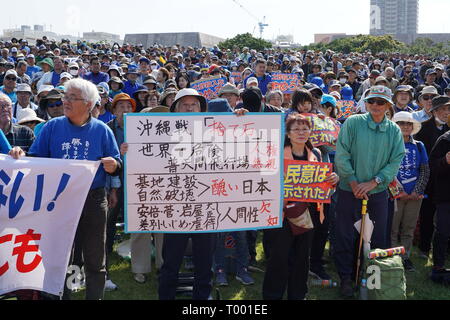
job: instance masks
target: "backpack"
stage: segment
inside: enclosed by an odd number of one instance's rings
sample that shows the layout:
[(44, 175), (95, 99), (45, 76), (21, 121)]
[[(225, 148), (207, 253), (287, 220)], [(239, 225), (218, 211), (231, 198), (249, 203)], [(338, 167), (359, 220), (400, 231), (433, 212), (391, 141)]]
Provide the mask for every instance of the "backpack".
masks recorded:
[[(366, 265), (367, 267), (366, 272), (372, 269), (372, 273), (366, 273), (368, 293), (369, 300), (406, 300), (406, 279), (402, 259), (400, 255), (391, 256), (382, 258), (370, 259), (366, 258)], [(379, 267), (379, 288), (377, 285), (376, 273)], [(375, 275), (373, 283), (371, 277)], [(374, 253), (377, 249), (375, 250), (370, 251)]]

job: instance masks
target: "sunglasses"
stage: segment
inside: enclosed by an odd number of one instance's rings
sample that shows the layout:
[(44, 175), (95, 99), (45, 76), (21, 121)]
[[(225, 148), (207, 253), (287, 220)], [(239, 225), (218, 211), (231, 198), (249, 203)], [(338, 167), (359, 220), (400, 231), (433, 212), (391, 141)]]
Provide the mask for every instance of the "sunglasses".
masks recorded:
[(16, 81), (18, 79), (14, 77), (5, 77), (6, 80), (12, 81)]
[(428, 101), (431, 100), (436, 96), (432, 95), (424, 95), (420, 98), (423, 99), (424, 101)]
[(395, 122), (400, 126), (413, 126), (413, 123), (411, 122), (399, 121)]
[(379, 106), (382, 106), (386, 104), (388, 102), (382, 99), (378, 99), (370, 98), (372, 99), (368, 99), (367, 102), (368, 103), (372, 105), (375, 104)]
[(48, 108), (58, 107), (63, 105), (62, 101), (57, 101), (53, 103), (47, 105)]

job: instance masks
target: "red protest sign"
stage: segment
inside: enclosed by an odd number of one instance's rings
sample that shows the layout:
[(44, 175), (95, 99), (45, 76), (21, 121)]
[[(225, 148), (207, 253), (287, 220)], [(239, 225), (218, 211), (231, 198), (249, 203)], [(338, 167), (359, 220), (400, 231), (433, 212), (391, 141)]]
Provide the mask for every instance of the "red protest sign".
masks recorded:
[(272, 89), (270, 90), (280, 90), (284, 93), (291, 93), (293, 92), (301, 86), (299, 75), (294, 73), (293, 74), (285, 73), (274, 73), (271, 75), (272, 79), (270, 84)]
[(339, 114), (338, 119), (340, 120), (344, 120), (356, 113), (356, 101), (354, 100), (338, 100), (336, 105), (339, 111)]
[(233, 78), (236, 85), (242, 81), (242, 76), (241, 72), (236, 71), (232, 71), (234, 72), (231, 72), (231, 78)]
[(314, 147), (325, 145), (333, 147), (336, 146), (336, 142), (339, 134), (340, 129), (340, 125), (335, 119), (315, 114), (301, 114), (309, 119), (312, 125), (312, 131), (310, 136), (310, 140)]
[(324, 181), (332, 172), (332, 163), (313, 162), (292, 160), (284, 160), (284, 200), (290, 201), (305, 202), (327, 203), (331, 203), (331, 199), (330, 199), (332, 187), (331, 183)]

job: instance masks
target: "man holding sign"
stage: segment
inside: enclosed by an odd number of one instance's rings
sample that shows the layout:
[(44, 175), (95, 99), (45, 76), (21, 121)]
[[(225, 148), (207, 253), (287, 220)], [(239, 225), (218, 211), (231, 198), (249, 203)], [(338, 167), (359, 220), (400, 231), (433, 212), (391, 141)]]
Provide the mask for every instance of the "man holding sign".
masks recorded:
[[(106, 255), (105, 251), (107, 212), (107, 201), (105, 187), (107, 174), (118, 175), (122, 167), (119, 150), (112, 131), (102, 122), (92, 117), (91, 112), (99, 98), (97, 87), (85, 79), (73, 79), (66, 83), (66, 91), (63, 98), (64, 116), (56, 118), (48, 122), (41, 132), (38, 138), (30, 148), (29, 155), (38, 157), (62, 159), (88, 160), (95, 161), (100, 160), (102, 164), (96, 174), (85, 202), (75, 237), (74, 247), (80, 247), (83, 253), (84, 263), (86, 274), (86, 299), (93, 300), (103, 299), (106, 276)], [(14, 148), (11, 152), (12, 157), (17, 158), (24, 155), (20, 148)], [(68, 299), (69, 292), (66, 285), (65, 294)]]

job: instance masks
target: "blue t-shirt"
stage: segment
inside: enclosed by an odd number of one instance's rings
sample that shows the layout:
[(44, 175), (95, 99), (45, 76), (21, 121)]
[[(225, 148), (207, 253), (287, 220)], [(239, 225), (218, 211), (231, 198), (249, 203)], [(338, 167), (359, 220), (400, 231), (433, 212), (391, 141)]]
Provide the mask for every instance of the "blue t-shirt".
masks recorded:
[(90, 81), (96, 85), (97, 85), (102, 82), (104, 82), (108, 83), (108, 82), (110, 79), (108, 74), (103, 72), (100, 72), (96, 74), (89, 72), (83, 76), (83, 79)]
[(426, 150), (423, 143), (419, 141), (415, 141), (416, 143), (409, 142), (405, 143), (405, 155), (402, 161), (397, 177), (400, 182), (403, 186), (406, 193), (411, 194), (415, 188), (416, 182), (419, 176), (420, 170), (420, 165), (428, 163), (428, 158)]
[(10, 98), (13, 104), (15, 104), (17, 101), (17, 95), (15, 91), (14, 91), (10, 93), (5, 92), (4, 90), (4, 86), (1, 86), (0, 89), (2, 92)]
[(2, 130), (0, 128), (0, 153), (7, 154), (8, 154), (11, 149), (11, 146), (8, 141)]
[[(68, 159), (97, 161), (105, 157), (113, 157), (120, 162), (120, 153), (114, 136), (111, 130), (107, 125), (95, 118), (91, 118), (89, 122), (81, 127), (74, 125), (64, 116), (51, 119), (42, 129), (39, 135), (29, 150), (29, 154), (33, 156), (60, 159)], [(107, 174), (101, 164), (92, 183), (91, 189), (101, 188), (105, 186), (106, 178)]]
[(98, 120), (103, 121), (101, 122), (107, 123), (115, 118), (115, 116), (113, 114), (108, 111), (106, 111), (103, 115), (100, 115), (98, 116)]
[(38, 66), (34, 65), (36, 66), (28, 66), (27, 69), (26, 74), (31, 78), (33, 78), (33, 75), (36, 73), (41, 71), (42, 69)]

